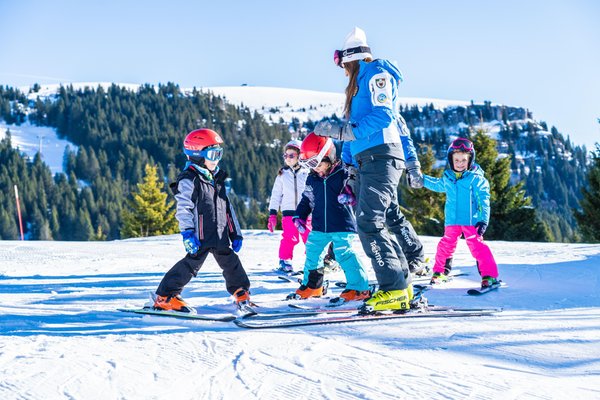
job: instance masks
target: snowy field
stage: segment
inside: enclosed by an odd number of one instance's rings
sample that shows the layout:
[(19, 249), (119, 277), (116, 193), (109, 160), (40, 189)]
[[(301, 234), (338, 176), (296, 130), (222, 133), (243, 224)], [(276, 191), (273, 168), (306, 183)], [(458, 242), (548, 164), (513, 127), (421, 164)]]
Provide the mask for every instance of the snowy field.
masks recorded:
[[(447, 319), (411, 319), (267, 330), (243, 330), (232, 323), (193, 321), (122, 313), (115, 310), (124, 306), (142, 306), (165, 272), (184, 254), (179, 235), (145, 239), (108, 242), (30, 242), (0, 241), (0, 399), (335, 399), (600, 399), (600, 245), (491, 242), (506, 287), (481, 297), (466, 296), (466, 289), (479, 286), (477, 271), (464, 243), (459, 244), (454, 267), (470, 274), (456, 279), (447, 286), (427, 292), (430, 303), (466, 307), (504, 307), (504, 312), (494, 316)], [(280, 301), (297, 286), (280, 280), (268, 272), (277, 260), (278, 232), (247, 231), (240, 255), (252, 282), (253, 300), (266, 308), (287, 309), (286, 302)], [(202, 271), (184, 290), (183, 296), (195, 306), (223, 312), (233, 310), (218, 268), (210, 256)], [(438, 238), (424, 237), (428, 255), (433, 256)], [(299, 268), (303, 258), (302, 249), (298, 245), (294, 267)], [(343, 279), (339, 274), (332, 274), (330, 280)]]

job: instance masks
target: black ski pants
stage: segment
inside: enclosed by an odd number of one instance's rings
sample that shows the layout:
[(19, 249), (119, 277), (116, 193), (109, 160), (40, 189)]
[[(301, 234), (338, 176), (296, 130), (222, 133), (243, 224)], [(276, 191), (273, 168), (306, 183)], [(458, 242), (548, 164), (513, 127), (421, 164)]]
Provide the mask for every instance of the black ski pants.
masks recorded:
[(221, 269), (225, 280), (227, 291), (232, 295), (238, 288), (243, 288), (247, 290), (250, 288), (250, 282), (238, 256), (231, 248), (221, 249), (201, 247), (199, 251), (194, 255), (187, 254), (184, 258), (179, 261), (165, 274), (156, 291), (156, 294), (162, 296), (172, 296), (180, 294), (185, 286), (192, 278), (196, 276), (206, 259), (209, 253), (213, 254), (214, 258)]
[(401, 160), (394, 158), (372, 157), (359, 158), (359, 173), (360, 179), (357, 212), (357, 224), (358, 232), (364, 251), (370, 259), (381, 290), (397, 290), (407, 288), (411, 280), (407, 260), (405, 255), (388, 230), (390, 228), (399, 233), (401, 214), (397, 198), (397, 189), (403, 170), (403, 164)]

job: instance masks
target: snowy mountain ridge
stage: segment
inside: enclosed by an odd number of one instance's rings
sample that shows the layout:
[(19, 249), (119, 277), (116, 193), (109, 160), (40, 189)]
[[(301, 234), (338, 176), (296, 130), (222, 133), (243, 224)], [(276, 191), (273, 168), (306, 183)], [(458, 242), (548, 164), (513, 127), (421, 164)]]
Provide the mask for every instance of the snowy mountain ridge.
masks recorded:
[[(344, 94), (309, 90), (271, 87), (237, 86), (228, 87), (201, 87), (196, 89), (205, 93), (210, 92), (223, 98), (231, 104), (248, 107), (252, 111), (256, 111), (263, 115), (267, 120), (275, 123), (282, 120), (286, 123), (291, 123), (294, 119), (304, 123), (309, 120), (316, 121), (334, 114), (341, 116), (344, 102)], [(63, 158), (65, 145), (70, 145), (75, 151), (78, 147), (65, 140), (59, 138), (55, 129), (48, 127), (37, 127), (27, 123), (17, 126), (0, 122), (0, 138), (4, 136), (6, 130), (10, 129), (14, 144), (31, 158), (42, 148), (43, 160), (49, 165), (53, 173), (62, 171)], [(108, 82), (77, 82), (60, 84), (36, 85), (35, 92), (33, 87), (19, 87), (20, 91), (27, 94), (28, 99), (33, 102), (39, 97), (40, 99), (51, 98), (57, 94), (61, 86), (71, 86), (77, 90), (83, 90), (87, 87), (95, 89), (101, 86), (105, 91), (114, 83)], [(423, 107), (433, 104), (438, 110), (456, 106), (467, 106), (471, 102), (456, 100), (446, 100), (426, 98), (401, 98), (401, 105)], [(127, 83), (116, 83), (116, 85), (135, 92), (142, 85)], [(183, 88), (181, 92), (189, 94), (194, 88)], [(490, 124), (491, 129), (496, 130), (494, 125)]]
[[(267, 120), (278, 122), (281, 118), (285, 122), (290, 123), (294, 117), (303, 123), (309, 119), (315, 121), (335, 114), (341, 117), (344, 101), (343, 89), (339, 92), (327, 92), (289, 88), (250, 86), (237, 86), (182, 88), (182, 93), (191, 93), (194, 89), (206, 93), (210, 92), (218, 96), (224, 97), (229, 103), (239, 106), (243, 105), (264, 115)], [(77, 83), (39, 85), (34, 92), (31, 87), (19, 87), (20, 91), (27, 93), (30, 100), (34, 100), (38, 97), (43, 98), (50, 97), (56, 94), (61, 86), (72, 86), (77, 90), (101, 87), (106, 91), (113, 83), (108, 82), (75, 82)], [(406, 106), (414, 106), (422, 107), (433, 104), (438, 110), (454, 106), (467, 106), (471, 102), (458, 100), (446, 100), (430, 98), (423, 98), (401, 97), (400, 103)], [(135, 92), (142, 85), (127, 83), (114, 83), (118, 86)]]

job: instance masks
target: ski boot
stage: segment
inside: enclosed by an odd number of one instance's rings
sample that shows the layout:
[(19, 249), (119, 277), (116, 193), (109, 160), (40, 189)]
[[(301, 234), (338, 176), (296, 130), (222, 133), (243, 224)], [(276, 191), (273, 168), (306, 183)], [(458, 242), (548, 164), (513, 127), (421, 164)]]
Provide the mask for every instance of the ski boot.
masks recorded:
[(325, 281), (324, 284), (316, 288), (311, 288), (305, 285), (301, 285), (294, 293), (289, 294), (286, 298), (286, 300), (304, 300), (313, 297), (320, 297), (324, 296), (327, 292), (328, 286), (328, 281)]
[(430, 271), (430, 269), (428, 265), (428, 259), (424, 260), (426, 261), (413, 260), (408, 263), (409, 269), (413, 277), (421, 277), (429, 275)]
[(324, 271), (328, 273), (333, 273), (341, 270), (341, 266), (340, 265), (333, 257), (328, 254), (324, 257), (323, 263), (324, 267)]
[(481, 287), (481, 289), (488, 289), (495, 286), (499, 286), (501, 281), (495, 278), (487, 276), (486, 276), (482, 278)]
[(345, 289), (340, 295), (339, 297), (334, 298), (329, 301), (329, 306), (338, 306), (351, 301), (361, 301), (369, 299), (371, 296), (371, 290), (360, 291), (349, 289)]
[(436, 273), (433, 273), (430, 283), (432, 285), (441, 284), (447, 282), (448, 282), (449, 279), (447, 274), (438, 272), (434, 272)]
[(379, 290), (369, 299), (365, 301), (359, 310), (359, 314), (372, 314), (381, 311), (408, 311), (411, 307), (410, 301), (412, 300), (413, 292), (412, 285), (409, 285), (406, 289), (389, 291)]
[(295, 292), (291, 294), (286, 297), (287, 300), (302, 299), (306, 299), (312, 297), (320, 297), (326, 294), (329, 282), (324, 280), (324, 272), (323, 268), (317, 268), (308, 270), (308, 276), (305, 284), (303, 284), (304, 280), (302, 281), (301, 285)]
[(234, 301), (240, 311), (247, 312), (247, 313), (256, 314), (256, 312), (251, 308), (256, 305), (250, 301), (250, 293), (247, 289), (239, 288), (233, 294)]
[(294, 272), (291, 260), (283, 260), (283, 259), (279, 261), (279, 267), (275, 269), (275, 272), (279, 272), (285, 274), (291, 274)]
[(415, 292), (413, 291), (410, 302), (410, 306), (411, 310), (420, 310), (422, 311), (427, 309), (428, 307), (428, 299), (423, 295), (425, 291), (424, 289), (419, 289)]
[(154, 299), (153, 309), (157, 310), (174, 311), (189, 313), (192, 312), (192, 308), (184, 301), (180, 295), (163, 296), (157, 295)]

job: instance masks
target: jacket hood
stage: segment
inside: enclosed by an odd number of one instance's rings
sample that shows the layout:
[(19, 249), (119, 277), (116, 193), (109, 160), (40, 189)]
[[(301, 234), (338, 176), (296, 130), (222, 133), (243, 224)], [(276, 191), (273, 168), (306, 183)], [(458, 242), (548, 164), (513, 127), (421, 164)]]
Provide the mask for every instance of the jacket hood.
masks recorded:
[(360, 61), (360, 73), (361, 75), (372, 69), (383, 68), (395, 78), (398, 83), (400, 83), (404, 80), (401, 72), (397, 66), (389, 61), (384, 59), (377, 59), (371, 62)]

